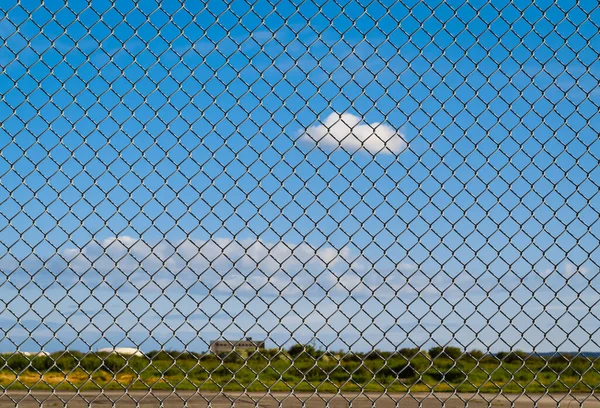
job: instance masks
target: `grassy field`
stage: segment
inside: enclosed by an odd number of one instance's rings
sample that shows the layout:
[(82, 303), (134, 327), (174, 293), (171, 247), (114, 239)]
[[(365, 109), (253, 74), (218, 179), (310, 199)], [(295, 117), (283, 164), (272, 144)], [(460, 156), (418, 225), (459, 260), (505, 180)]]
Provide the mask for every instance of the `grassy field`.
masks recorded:
[(0, 388), (5, 390), (28, 389), (61, 389), (65, 390), (108, 389), (175, 389), (217, 391), (221, 390), (232, 391), (315, 391), (323, 392), (352, 391), (402, 392), (409, 389), (415, 392), (442, 391), (470, 391), (515, 393), (526, 392), (592, 392), (600, 386), (600, 362), (581, 356), (564, 356), (544, 357), (517, 352), (492, 355), (474, 351), (466, 353), (454, 348), (436, 348), (427, 352), (409, 348), (395, 353), (377, 351), (370, 353), (321, 352), (308, 346), (295, 346), (286, 351), (271, 349), (245, 355), (232, 354), (220, 356), (209, 354), (171, 352), (162, 351), (149, 353), (146, 357), (126, 357), (114, 354), (83, 353), (72, 351), (57, 352), (49, 356), (28, 357), (21, 354), (5, 354), (0, 357)]

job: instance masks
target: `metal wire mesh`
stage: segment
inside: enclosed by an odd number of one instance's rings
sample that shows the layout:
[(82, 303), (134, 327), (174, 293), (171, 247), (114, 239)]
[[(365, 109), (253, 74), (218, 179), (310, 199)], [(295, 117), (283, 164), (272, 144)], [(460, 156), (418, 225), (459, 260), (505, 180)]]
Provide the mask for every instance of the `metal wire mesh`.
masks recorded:
[(151, 403), (262, 406), (435, 406), (544, 404), (594, 405), (600, 380), (599, 248), (600, 14), (597, 1), (272, 1), (0, 1), (0, 350), (2, 401), (31, 404)]

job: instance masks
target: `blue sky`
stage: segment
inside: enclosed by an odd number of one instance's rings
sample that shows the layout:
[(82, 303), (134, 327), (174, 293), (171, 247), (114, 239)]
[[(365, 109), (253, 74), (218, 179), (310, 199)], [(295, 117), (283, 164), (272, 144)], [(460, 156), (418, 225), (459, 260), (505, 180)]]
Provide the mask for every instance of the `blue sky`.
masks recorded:
[(599, 234), (600, 76), (598, 24), (600, 13), (596, 2), (507, 1), (317, 2), (138, 2), (43, 2), (6, 0), (0, 6), (0, 280), (0, 350), (93, 349), (112, 345), (204, 350), (215, 337), (269, 337), (271, 346), (318, 340), (323, 347), (360, 350), (451, 344), (497, 351), (514, 347), (530, 350), (600, 350)]

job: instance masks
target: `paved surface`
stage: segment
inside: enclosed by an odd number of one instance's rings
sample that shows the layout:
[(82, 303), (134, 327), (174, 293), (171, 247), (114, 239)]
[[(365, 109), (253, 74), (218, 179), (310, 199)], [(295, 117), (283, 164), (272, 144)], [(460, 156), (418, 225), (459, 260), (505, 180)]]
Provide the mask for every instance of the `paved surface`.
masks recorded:
[(22, 391), (9, 391), (0, 395), (0, 408), (14, 407), (17, 402), (20, 408), (28, 408), (39, 407), (42, 402), (45, 408), (60, 407), (67, 405), (71, 407), (109, 407), (115, 405), (119, 407), (188, 407), (193, 408), (212, 407), (216, 408), (233, 407), (282, 407), (286, 408), (307, 407), (349, 407), (351, 402), (352, 407), (362, 408), (375, 406), (379, 408), (395, 407), (404, 408), (420, 407), (427, 408), (444, 407), (448, 408), (465, 407), (514, 407), (518, 408), (533, 407), (545, 408), (561, 406), (570, 408), (581, 407), (600, 407), (600, 396), (555, 394), (542, 396), (538, 394), (522, 395), (506, 395), (488, 394), (476, 395), (463, 393), (455, 395), (443, 393), (431, 395), (419, 393), (411, 394), (393, 394), (385, 395), (373, 393), (358, 396), (350, 393), (341, 395), (322, 394), (318, 395), (274, 393), (270, 395), (259, 393), (242, 394), (230, 393), (221, 394), (181, 391), (176, 394), (158, 390), (152, 393), (133, 391), (128, 394), (118, 391), (72, 393), (63, 391), (54, 393), (33, 391), (30, 395)]

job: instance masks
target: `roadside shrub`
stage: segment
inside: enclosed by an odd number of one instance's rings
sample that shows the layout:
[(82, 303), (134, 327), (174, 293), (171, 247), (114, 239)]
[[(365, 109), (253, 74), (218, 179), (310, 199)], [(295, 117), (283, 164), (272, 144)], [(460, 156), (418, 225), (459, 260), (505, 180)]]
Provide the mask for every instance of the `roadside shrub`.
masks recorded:
[(423, 354), (418, 354), (420, 355), (411, 359), (410, 358), (410, 363), (413, 368), (419, 372), (424, 372), (431, 364), (431, 362), (429, 358), (424, 356)]
[(184, 353), (179, 352), (164, 350), (155, 350), (148, 353), (147, 357), (154, 361), (170, 361), (174, 362), (175, 361), (177, 356), (178, 356)]
[(586, 370), (586, 369), (580, 367), (568, 366), (560, 370), (556, 370), (557, 373), (562, 377), (581, 377)]
[(443, 351), (443, 348), (441, 347), (435, 346), (437, 347), (432, 347), (432, 348), (428, 350), (428, 352), (431, 358), (434, 359), (438, 357)]
[(408, 378), (413, 377), (417, 375), (417, 370), (413, 367), (411, 363), (401, 363), (391, 366), (387, 365), (382, 368), (375, 374), (379, 378), (391, 377), (402, 378)]
[(260, 376), (261, 380), (267, 380), (274, 381), (279, 380), (281, 374), (271, 366), (268, 366), (261, 372), (259, 376)]
[(172, 366), (163, 371), (162, 374), (163, 376), (168, 377), (181, 377), (185, 375), (185, 372), (180, 368), (176, 366)]
[(159, 353), (163, 353), (162, 352), (161, 350), (153, 350), (147, 353), (146, 354), (147, 357), (153, 359), (151, 360), (156, 360), (160, 359), (158, 357)]
[(135, 356), (130, 358), (127, 362), (127, 366), (136, 373), (139, 373), (143, 371), (149, 366), (150, 362), (149, 358), (143, 357)]
[(298, 358), (318, 357), (324, 353), (316, 349), (313, 345), (309, 344), (303, 345), (299, 344), (295, 344), (288, 349), (288, 354), (295, 359)]
[(243, 363), (244, 359), (237, 352), (233, 351), (231, 353), (225, 354), (221, 354), (220, 356), (225, 363)]
[(264, 365), (268, 363), (269, 357), (264, 355), (260, 352), (254, 352), (249, 356), (247, 360), (253, 364)]
[(532, 373), (525, 367), (523, 367), (515, 372), (514, 375), (515, 379), (520, 382), (528, 381), (532, 379)]
[(54, 369), (62, 371), (67, 372), (71, 371), (76, 368), (78, 364), (78, 360), (74, 357), (68, 354), (63, 354), (65, 355), (54, 357)]
[(374, 374), (367, 369), (366, 367), (362, 366), (361, 366), (352, 373), (352, 380), (357, 383), (360, 384), (365, 384), (370, 381), (374, 379)]
[(529, 363), (533, 363), (540, 366), (544, 364), (545, 363), (545, 359), (543, 357), (536, 353), (525, 353), (527, 356), (527, 362)]
[(400, 348), (402, 349), (398, 350), (398, 354), (408, 359), (412, 359), (414, 357), (418, 356), (421, 352), (422, 351), (418, 348)]
[(190, 361), (196, 361), (201, 360), (199, 359), (203, 357), (201, 353), (186, 351), (182, 352), (175, 357), (179, 360)]
[(445, 357), (441, 357), (444, 355), (440, 355), (435, 359), (433, 361), (433, 366), (437, 368), (442, 370), (451, 368), (456, 360), (450, 359)]
[(473, 349), (468, 352), (468, 356), (475, 360), (480, 360), (484, 357), (485, 353), (482, 351), (477, 349)]
[(383, 359), (377, 351), (370, 351), (372, 352), (368, 352), (365, 356), (365, 360), (370, 361), (372, 361), (383, 360)]
[(363, 360), (364, 359), (364, 355), (361, 355), (361, 353), (353, 353), (351, 352), (342, 356), (341, 361), (345, 363), (346, 362), (359, 362)]
[(250, 383), (254, 381), (257, 377), (255, 372), (254, 371), (247, 367), (240, 367), (234, 374), (235, 378), (238, 382), (245, 383)]
[(26, 357), (19, 353), (15, 353), (6, 357), (6, 365), (12, 370), (16, 372), (20, 372), (24, 370), (29, 366), (30, 360)]
[(324, 353), (324, 354), (320, 356), (319, 360), (323, 363), (328, 364), (331, 362), (332, 358), (330, 354), (328, 353)]
[(571, 360), (570, 364), (572, 368), (581, 373), (585, 372), (591, 368), (593, 367), (593, 363), (590, 361), (584, 358), (576, 358), (572, 360)]
[(217, 369), (211, 372), (211, 376), (212, 378), (219, 377), (233, 378), (233, 373), (238, 369), (237, 367), (233, 367), (219, 366)]
[(351, 375), (349, 371), (340, 366), (338, 366), (333, 369), (334, 370), (330, 370), (328, 374), (331, 381), (338, 383), (344, 382), (350, 379)]
[(115, 374), (124, 369), (126, 365), (126, 360), (121, 356), (117, 354), (112, 354), (107, 357), (103, 359), (102, 368), (103, 369), (114, 374)]
[(80, 367), (87, 371), (87, 372), (91, 373), (101, 368), (103, 364), (103, 362), (101, 358), (96, 355), (90, 354), (91, 355), (87, 355), (80, 360)]
[(568, 364), (571, 359), (570, 356), (563, 354), (556, 354), (549, 358), (547, 363), (552, 364)]
[(299, 344), (296, 344), (292, 346), (288, 349), (289, 356), (296, 357), (305, 352), (305, 348), (304, 346)]
[(204, 380), (208, 378), (208, 372), (205, 367), (198, 366), (194, 368), (187, 374), (192, 378), (198, 380)]
[(46, 372), (52, 368), (54, 363), (53, 359), (47, 356), (37, 356), (39, 357), (34, 357), (31, 361), (31, 367), (38, 371), (38, 372), (42, 373)]
[(541, 370), (543, 372), (553, 372), (562, 376), (567, 377), (580, 377), (592, 367), (593, 367), (592, 363), (583, 359), (577, 360), (566, 361), (557, 359), (552, 362)]
[(444, 379), (449, 382), (461, 382), (465, 380), (466, 378), (466, 374), (461, 370), (457, 368), (454, 368), (444, 373)]
[(379, 360), (386, 359), (386, 360), (390, 358), (395, 354), (389, 351), (385, 351), (377, 350), (377, 349), (373, 351), (366, 354), (366, 358), (369, 360)]
[(522, 351), (516, 350), (515, 351), (507, 352), (500, 352), (495, 355), (501, 360), (506, 363), (521, 363), (527, 359), (528, 359), (529, 355), (530, 354)]
[(284, 371), (284, 373), (282, 370), (282, 379), (287, 382), (293, 381), (297, 381), (303, 378), (304, 374), (294, 366), (291, 366)]
[(73, 358), (78, 361), (79, 360), (84, 357), (85, 354), (79, 351), (69, 350), (65, 350), (63, 351), (55, 352), (51, 354), (51, 357), (55, 359), (55, 360), (60, 357), (63, 356), (69, 356)]
[(431, 358), (434, 359), (439, 357), (448, 358), (453, 360), (457, 360), (463, 354), (461, 349), (457, 347), (446, 346), (444, 347), (433, 347), (428, 351)]
[(201, 353), (187, 351), (167, 350), (154, 350), (144, 355), (148, 358), (154, 361), (166, 361), (185, 360), (189, 360), (196, 361), (203, 357), (203, 354)]
[(498, 359), (495, 355), (489, 353), (487, 354), (486, 354), (478, 361), (482, 364), (492, 364), (497, 365), (499, 364), (499, 360)]
[(275, 348), (272, 348), (268, 349), (260, 349), (259, 352), (254, 355), (259, 354), (269, 359), (275, 357), (280, 351), (279, 349)]
[(457, 368), (452, 368), (451, 370), (438, 372), (437, 370), (432, 370), (427, 373), (428, 375), (437, 381), (444, 381), (452, 383), (462, 382), (466, 377), (464, 372)]

